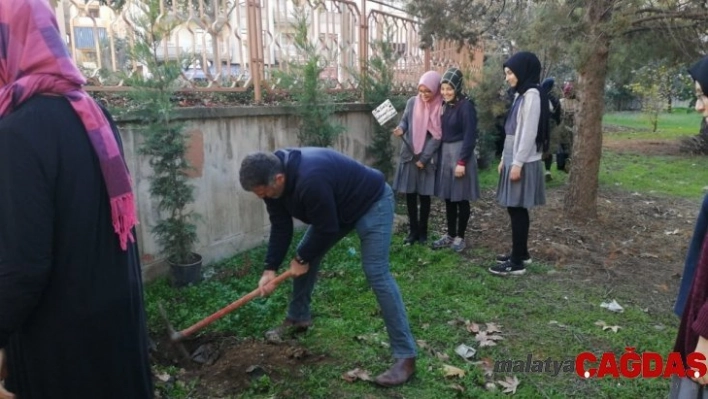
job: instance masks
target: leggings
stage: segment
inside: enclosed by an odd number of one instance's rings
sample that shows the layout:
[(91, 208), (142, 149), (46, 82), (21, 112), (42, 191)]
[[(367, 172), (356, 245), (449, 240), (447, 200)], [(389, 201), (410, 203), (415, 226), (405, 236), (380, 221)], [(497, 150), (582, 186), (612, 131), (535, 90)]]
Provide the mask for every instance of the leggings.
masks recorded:
[(457, 237), (464, 238), (465, 233), (470, 216), (470, 201), (463, 201), (453, 202), (445, 199), (446, 211), (446, 215), (448, 227), (448, 235), (451, 237)]
[(521, 264), (524, 259), (528, 259), (530, 256), (528, 250), (528, 239), (530, 223), (529, 214), (527, 208), (517, 207), (508, 207), (507, 209), (510, 216), (512, 233), (512, 247), (511, 260), (517, 264)]
[[(407, 209), (410, 227), (413, 232), (417, 233), (418, 229), (422, 229), (424, 233), (427, 231), (428, 222), (431, 204), (431, 197), (414, 193), (408, 193), (406, 196)], [(420, 196), (420, 216), (418, 216), (418, 209), (417, 200)]]

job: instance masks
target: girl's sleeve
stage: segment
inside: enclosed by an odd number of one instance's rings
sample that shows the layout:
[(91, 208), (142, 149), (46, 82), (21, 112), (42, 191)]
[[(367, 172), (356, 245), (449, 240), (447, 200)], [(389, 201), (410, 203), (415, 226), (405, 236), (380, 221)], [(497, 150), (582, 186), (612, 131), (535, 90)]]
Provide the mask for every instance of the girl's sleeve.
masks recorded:
[(407, 102), (402, 118), (398, 125), (403, 131), (404, 133), (408, 131), (410, 122), (409, 120), (412, 114), (414, 103), (415, 105), (415, 97), (411, 97)]
[(529, 160), (531, 156), (537, 153), (536, 144), (536, 138), (538, 130), (538, 126), (540, 117), (540, 98), (539, 93), (535, 90), (530, 90), (525, 93), (519, 112), (521, 113), (521, 121), (517, 128), (516, 134), (521, 136), (517, 138), (519, 144), (514, 154), (513, 161), (513, 166), (521, 166)]
[(465, 106), (461, 108), (462, 114), (463, 144), (459, 155), (457, 164), (464, 166), (471, 158), (476, 145), (478, 132), (477, 131), (477, 119), (476, 110), (473, 104), (469, 101), (467, 101)]

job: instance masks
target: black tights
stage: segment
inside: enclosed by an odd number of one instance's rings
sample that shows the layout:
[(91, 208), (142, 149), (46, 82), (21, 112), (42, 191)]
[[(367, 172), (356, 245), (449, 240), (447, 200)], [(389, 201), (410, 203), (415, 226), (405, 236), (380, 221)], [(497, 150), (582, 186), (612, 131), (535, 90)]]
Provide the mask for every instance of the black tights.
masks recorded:
[(511, 260), (517, 264), (521, 264), (523, 260), (529, 258), (528, 245), (528, 239), (530, 223), (529, 214), (527, 208), (517, 207), (508, 207), (507, 209), (510, 216), (512, 233), (512, 247)]
[(445, 201), (446, 209), (446, 215), (448, 227), (448, 235), (451, 237), (457, 237), (464, 238), (465, 233), (470, 216), (470, 201), (462, 201), (454, 202), (447, 200)]
[[(431, 197), (427, 195), (421, 195), (414, 193), (408, 193), (406, 196), (407, 209), (409, 220), (410, 230), (413, 235), (423, 234), (427, 234), (428, 221), (431, 207)], [(418, 206), (417, 202), (419, 196), (420, 200), (420, 215), (418, 215)]]

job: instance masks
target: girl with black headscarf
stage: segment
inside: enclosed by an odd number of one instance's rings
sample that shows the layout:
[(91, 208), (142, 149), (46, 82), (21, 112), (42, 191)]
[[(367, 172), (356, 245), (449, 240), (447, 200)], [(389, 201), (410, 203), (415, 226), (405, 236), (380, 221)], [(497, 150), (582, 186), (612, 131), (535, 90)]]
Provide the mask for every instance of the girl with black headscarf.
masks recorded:
[(547, 93), (539, 87), (541, 68), (540, 61), (532, 52), (518, 52), (503, 64), (506, 80), (515, 90), (516, 94), (513, 106), (507, 117), (505, 128), (506, 137), (501, 161), (498, 168), (500, 176), (497, 191), (497, 197), (499, 204), (506, 207), (510, 216), (512, 232), (512, 253), (497, 256), (498, 264), (488, 269), (491, 273), (499, 275), (519, 275), (525, 273), (525, 267), (531, 260), (527, 243), (530, 223), (528, 209), (545, 203), (544, 167), (542, 161), (542, 154), (549, 149), (549, 112), (548, 101)]

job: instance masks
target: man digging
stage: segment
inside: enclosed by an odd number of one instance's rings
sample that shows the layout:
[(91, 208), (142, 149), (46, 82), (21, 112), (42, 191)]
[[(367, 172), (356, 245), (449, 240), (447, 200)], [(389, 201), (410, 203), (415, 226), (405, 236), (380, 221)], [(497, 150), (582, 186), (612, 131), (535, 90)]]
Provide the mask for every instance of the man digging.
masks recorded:
[(277, 270), (283, 261), (293, 236), (293, 217), (310, 225), (298, 246), (295, 258), (290, 261), (290, 273), (294, 276), (292, 296), (285, 321), (281, 325), (265, 334), (270, 338), (279, 338), (290, 332), (304, 332), (312, 325), (310, 302), (320, 264), (327, 251), (350, 232), (356, 230), (361, 243), (362, 266), (368, 282), (375, 294), (382, 312), (395, 362), (391, 368), (374, 379), (377, 384), (387, 387), (399, 385), (408, 381), (414, 373), (416, 352), (415, 342), (409, 326), (406, 311), (398, 286), (389, 270), (389, 249), (391, 241), (394, 209), (393, 191), (385, 181), (383, 174), (333, 150), (324, 148), (295, 148), (279, 150), (274, 153), (260, 152), (249, 155), (243, 160), (240, 170), (240, 183), (244, 190), (252, 192), (264, 200), (271, 223), (271, 229), (264, 271), (258, 285), (262, 295), (269, 295), (275, 288), (270, 282), (275, 278)]

